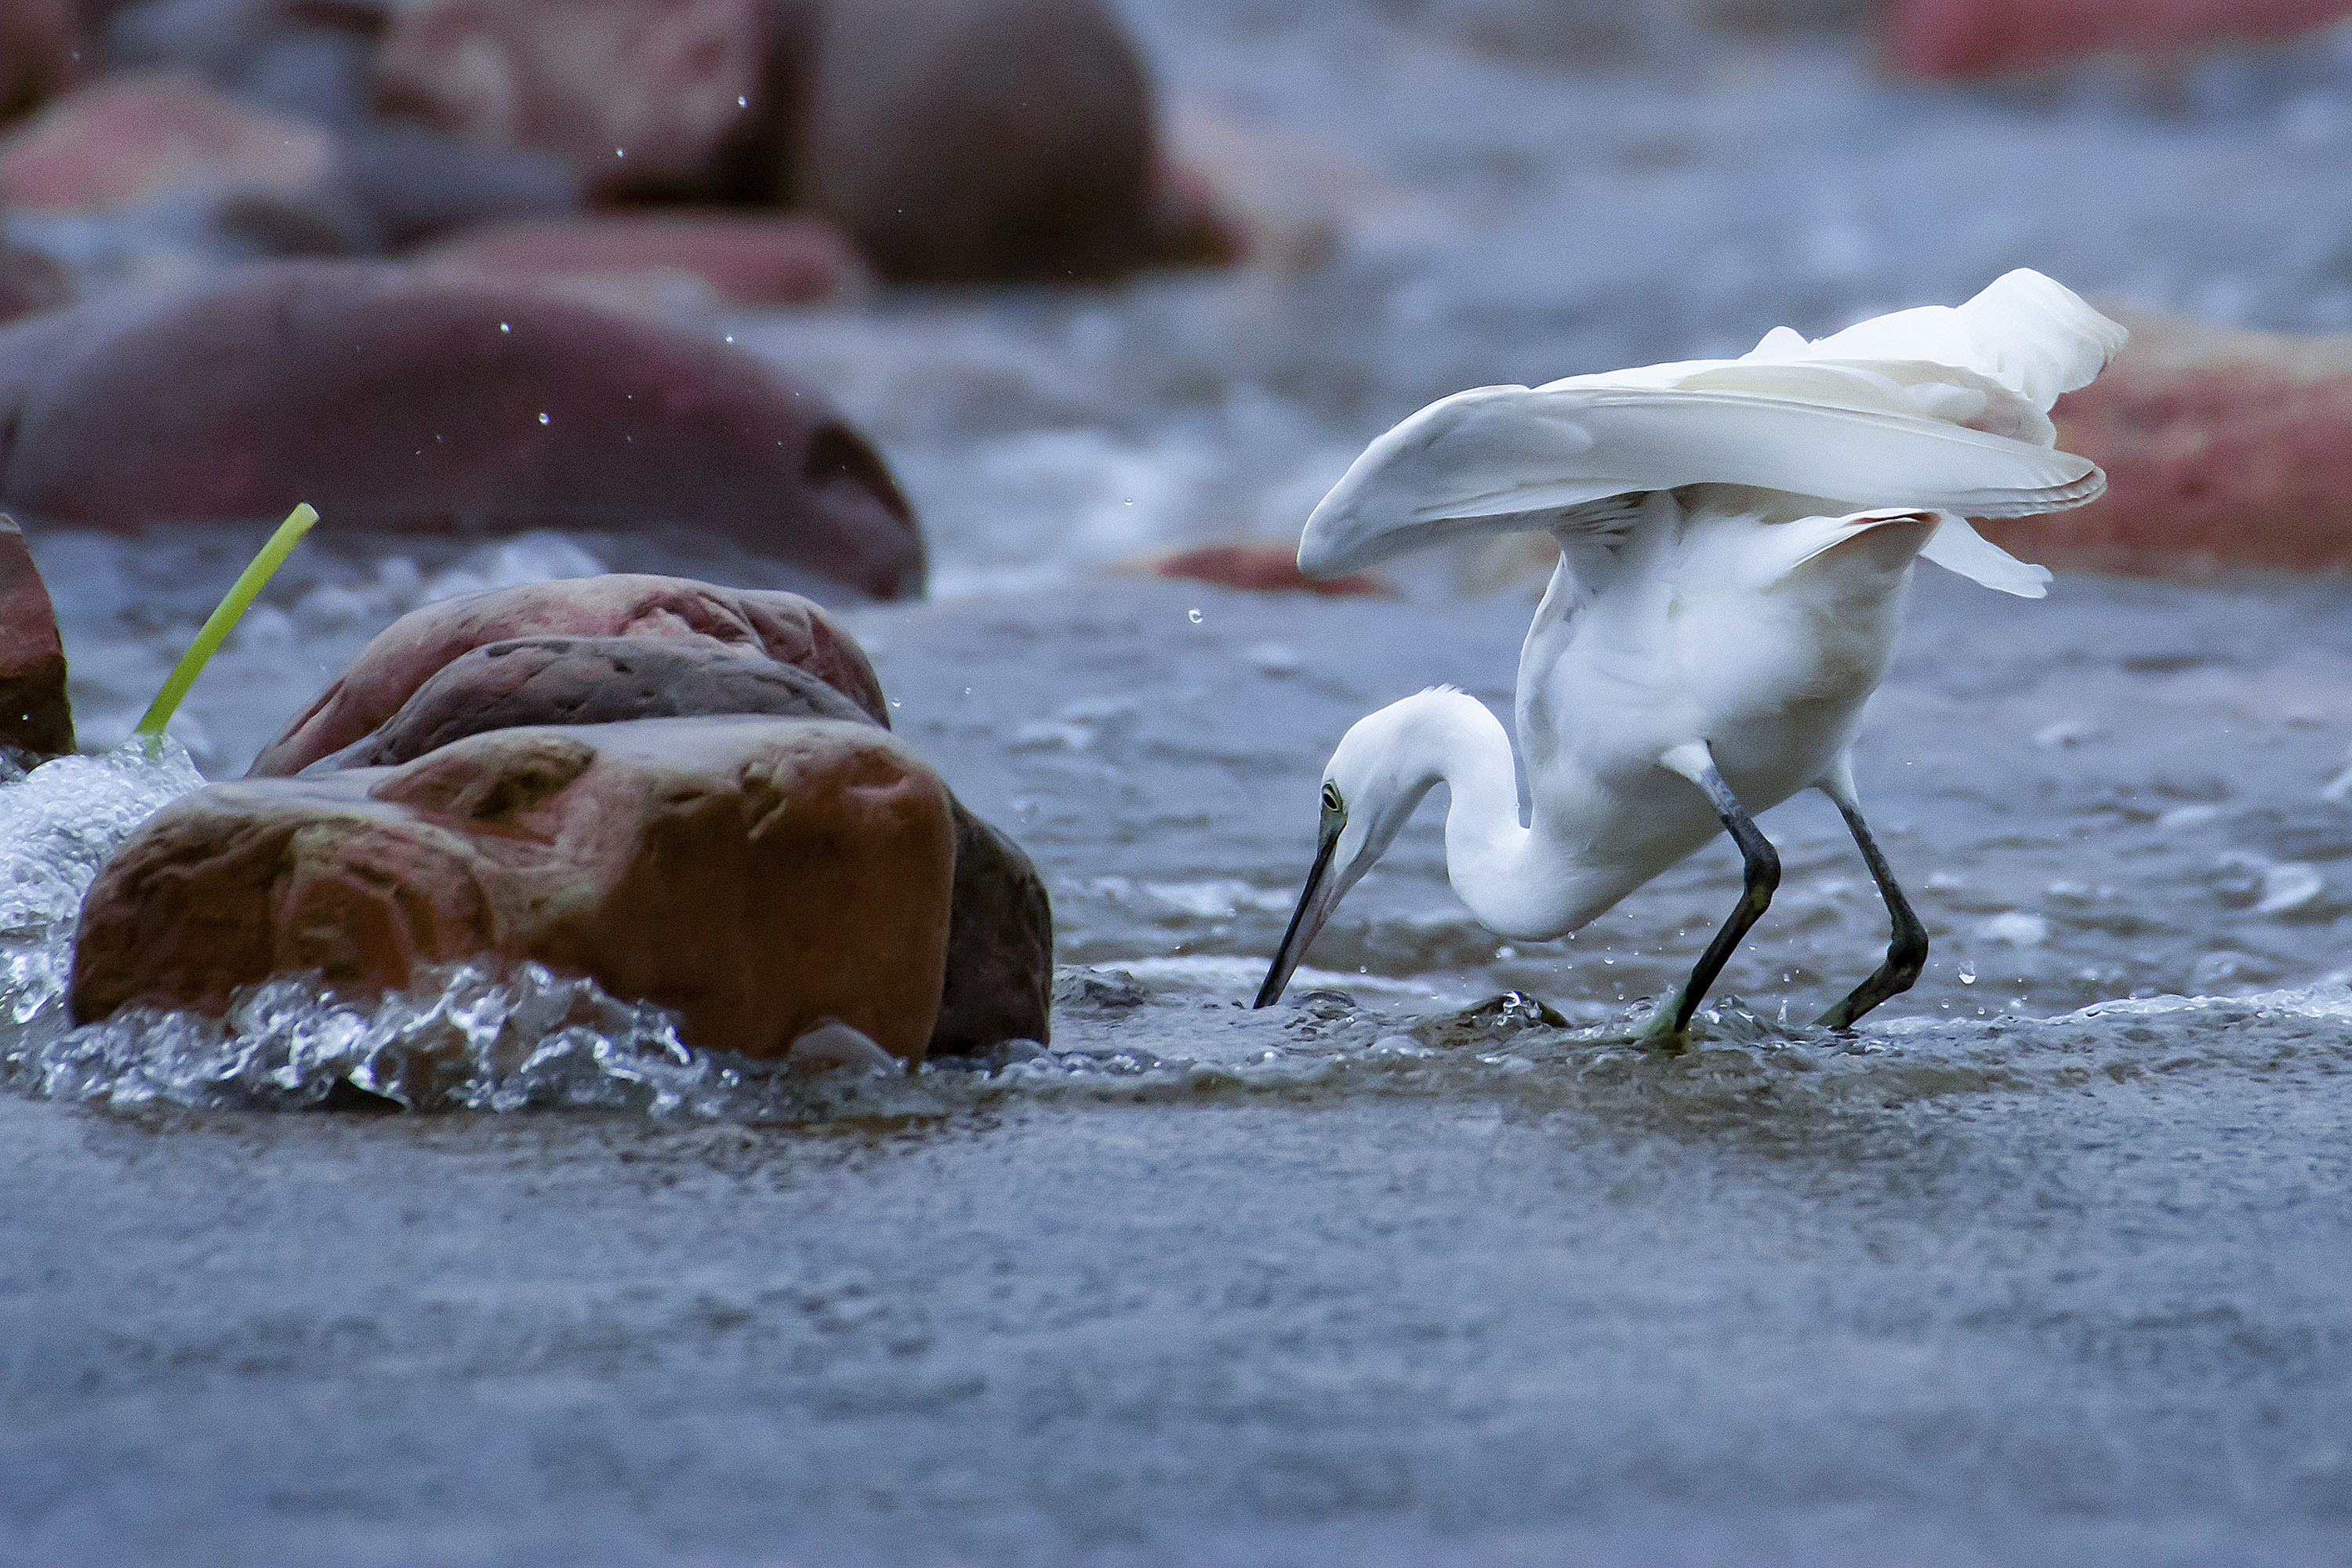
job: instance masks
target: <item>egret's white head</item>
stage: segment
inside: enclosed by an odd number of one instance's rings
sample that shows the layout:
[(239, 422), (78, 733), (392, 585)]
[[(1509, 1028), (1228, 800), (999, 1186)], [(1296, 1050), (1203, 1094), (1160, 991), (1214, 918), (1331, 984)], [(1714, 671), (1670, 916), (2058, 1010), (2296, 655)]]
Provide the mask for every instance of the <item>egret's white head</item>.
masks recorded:
[(1316, 855), (1297, 906), (1254, 1005), (1262, 1008), (1278, 999), (1304, 954), (1342, 898), (1390, 847), (1423, 798), (1444, 776), (1444, 712), (1453, 704), (1468, 704), (1484, 713), (1475, 699), (1454, 689), (1433, 689), (1374, 712), (1349, 728), (1327, 765), (1320, 788), (1320, 819)]

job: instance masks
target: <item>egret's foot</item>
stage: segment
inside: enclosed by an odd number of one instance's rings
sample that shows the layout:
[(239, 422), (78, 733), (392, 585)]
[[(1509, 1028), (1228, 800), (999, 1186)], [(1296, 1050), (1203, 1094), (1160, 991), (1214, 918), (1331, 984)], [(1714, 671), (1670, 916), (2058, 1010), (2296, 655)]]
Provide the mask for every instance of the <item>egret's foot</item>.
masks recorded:
[(1844, 1032), (1851, 1030), (1860, 1016), (1853, 997), (1849, 996), (1813, 1020), (1813, 1027)]
[(1643, 1048), (1666, 1055), (1685, 1054), (1693, 1048), (1686, 1024), (1681, 1020), (1681, 997), (1675, 994), (1660, 999), (1653, 1016), (1636, 1035), (1634, 1043)]

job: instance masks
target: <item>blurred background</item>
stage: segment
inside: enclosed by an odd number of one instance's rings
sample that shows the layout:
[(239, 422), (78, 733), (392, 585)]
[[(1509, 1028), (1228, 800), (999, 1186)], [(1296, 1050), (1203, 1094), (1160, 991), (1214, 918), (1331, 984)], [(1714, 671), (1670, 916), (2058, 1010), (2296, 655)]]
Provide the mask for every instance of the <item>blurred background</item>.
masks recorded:
[[(1743, 350), (1775, 323), (1818, 334), (1875, 310), (1964, 298), (2008, 268), (2031, 265), (2116, 308), (2163, 314), (2137, 402), (2083, 408), (2067, 434), (2116, 474), (2119, 504), (2024, 537), (2052, 554), (2135, 569), (2207, 562), (2332, 570), (2352, 515), (2310, 424), (2342, 418), (2352, 361), (2318, 340), (2352, 324), (2352, 39), (2329, 0), (11, 0), (0, 35), (0, 189), (16, 310), (201, 290), (241, 261), (388, 258), (433, 285), (544, 289), (757, 353), (836, 405), (886, 460), (920, 522), (933, 596), (1032, 587), (1198, 545), (1292, 540), (1308, 507), (1369, 437), (1429, 399), (1463, 387)], [(2223, 479), (2179, 467), (2242, 412), (2173, 372), (2217, 363), (2295, 386)], [(190, 489), (162, 474), (135, 500), (62, 521), (148, 528)], [(461, 532), (631, 527), (493, 502)], [(1403, 584), (1484, 587), (1525, 571), (1510, 557), (1425, 565)], [(0, 352), (16, 382), (54, 374), (55, 351)], [(0, 502), (38, 512), (45, 498), (0, 480)], [(2284, 344), (2215, 334), (2214, 328), (2317, 336)]]

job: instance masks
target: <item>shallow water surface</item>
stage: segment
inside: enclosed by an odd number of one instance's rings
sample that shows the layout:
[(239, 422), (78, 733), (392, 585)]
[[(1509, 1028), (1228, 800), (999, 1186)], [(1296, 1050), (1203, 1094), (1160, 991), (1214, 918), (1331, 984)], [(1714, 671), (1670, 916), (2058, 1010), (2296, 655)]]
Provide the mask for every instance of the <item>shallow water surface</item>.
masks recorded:
[[(2352, 1477), (2345, 1021), (2340, 998), (2288, 997), (1833, 1044), (1733, 1019), (1737, 1041), (1665, 1063), (1539, 1026), (1409, 1035), (1328, 995), (1276, 1017), (1169, 1000), (1063, 1016), (1078, 1089), (965, 1073), (929, 1109), (919, 1082), (822, 1131), (671, 1116), (394, 1117), (84, 1111), (4, 1098), (12, 1232), (0, 1276), (10, 1408), (1, 1487), (19, 1561), (686, 1562), (2342, 1562)], [(1210, 1052), (1218, 1034), (1288, 1055), (1288, 1077), (1152, 1068), (1147, 1042)]]
[[(1875, 962), (1884, 920), (1832, 814), (1798, 802), (1765, 816), (1790, 873), (1685, 1058), (1645, 1054), (1626, 1039), (1738, 888), (1733, 858), (1710, 850), (1573, 941), (1501, 955), (1443, 884), (1436, 803), (1349, 903), (1282, 1006), (1245, 1009), (1309, 849), (1321, 756), (1356, 712), (1443, 678), (1499, 701), (1524, 605), (1306, 601), (1112, 578), (1083, 591), (857, 612), (910, 741), (1035, 852), (1054, 889), (1066, 959), (1052, 1047), (893, 1079), (804, 1079), (683, 1051), (663, 1016), (546, 975), (445, 974), (381, 1006), (265, 989), (225, 1026), (146, 1016), (67, 1033), (56, 1006), (60, 911), (128, 808), (85, 822), (45, 772), (6, 789), (13, 861), (48, 868), (8, 892), (5, 1138), (0, 1500), (20, 1561), (676, 1562), (2344, 1562), (2352, 1524), (2352, 1014), (2336, 903), (2352, 809), (2331, 796), (2347, 731), (2346, 588), (2062, 584), (2040, 605), (1928, 578), (1864, 748), (1861, 784), (1937, 942), (1923, 984), (1847, 1037), (1799, 1023)], [(64, 763), (165, 799), (194, 780), (169, 760)], [(341, 1080), (443, 1114), (284, 1113), (365, 1101)], [(1547, 999), (1478, 1011), (1464, 1005), (1513, 984)]]

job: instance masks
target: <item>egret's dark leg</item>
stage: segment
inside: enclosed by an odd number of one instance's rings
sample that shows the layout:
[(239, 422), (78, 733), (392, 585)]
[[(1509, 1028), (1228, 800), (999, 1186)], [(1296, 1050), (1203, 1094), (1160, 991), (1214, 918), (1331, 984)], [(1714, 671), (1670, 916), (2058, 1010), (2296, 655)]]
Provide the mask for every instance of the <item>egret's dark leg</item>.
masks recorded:
[(1890, 943), (1885, 961), (1875, 972), (1817, 1021), (1822, 1027), (1846, 1028), (1886, 999), (1910, 989), (1922, 971), (1929, 948), (1928, 933), (1909, 905), (1864, 820), (1849, 789), (1824, 786), (1843, 815), (1863, 855), (1888, 910), (1892, 921)]
[(1664, 1008), (1649, 1030), (1650, 1036), (1677, 1042), (1685, 1036), (1691, 1018), (1740, 941), (1769, 907), (1780, 878), (1779, 855), (1723, 780), (1704, 745), (1681, 747), (1663, 759), (1665, 764), (1688, 778), (1704, 792), (1742, 853), (1746, 870), (1742, 896), (1707, 947), (1677, 996), (1669, 1022)]

